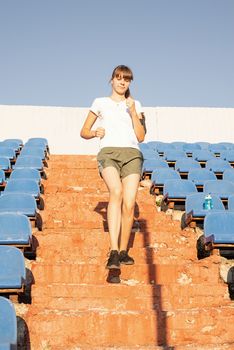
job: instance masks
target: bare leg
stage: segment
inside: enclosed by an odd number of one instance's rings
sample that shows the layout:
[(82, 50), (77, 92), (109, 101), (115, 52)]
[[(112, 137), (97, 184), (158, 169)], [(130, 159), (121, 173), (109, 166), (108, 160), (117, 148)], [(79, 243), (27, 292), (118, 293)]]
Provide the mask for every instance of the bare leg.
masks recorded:
[(133, 222), (134, 214), (134, 210), (137, 192), (139, 184), (140, 176), (141, 175), (135, 174), (131, 174), (127, 176), (122, 180), (123, 187), (123, 191), (122, 214), (121, 228), (120, 247), (119, 251), (123, 250), (127, 250), (127, 248), (131, 232)]
[(110, 166), (103, 169), (102, 174), (103, 179), (109, 191), (109, 201), (107, 213), (108, 226), (110, 235), (111, 250), (118, 250), (118, 243), (120, 231), (121, 219), (122, 192), (122, 184), (118, 172), (115, 168)]

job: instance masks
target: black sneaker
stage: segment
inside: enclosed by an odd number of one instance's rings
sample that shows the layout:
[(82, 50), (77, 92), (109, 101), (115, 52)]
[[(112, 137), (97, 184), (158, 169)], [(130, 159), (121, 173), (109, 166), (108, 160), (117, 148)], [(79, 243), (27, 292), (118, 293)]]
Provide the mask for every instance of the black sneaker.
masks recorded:
[(129, 253), (125, 250), (122, 250), (119, 254), (119, 258), (120, 264), (131, 265), (135, 264), (134, 263), (134, 259), (127, 254)]
[(117, 250), (112, 250), (111, 249), (110, 254), (106, 267), (108, 269), (120, 269), (120, 267), (119, 254)]

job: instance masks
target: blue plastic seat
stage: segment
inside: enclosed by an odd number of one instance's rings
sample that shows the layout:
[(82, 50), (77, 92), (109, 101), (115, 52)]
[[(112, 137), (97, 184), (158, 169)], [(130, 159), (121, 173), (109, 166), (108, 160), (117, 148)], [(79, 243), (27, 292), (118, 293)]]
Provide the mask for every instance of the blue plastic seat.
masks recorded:
[(5, 138), (3, 142), (7, 144), (8, 144), (9, 141), (9, 143), (13, 142), (17, 143), (20, 149), (23, 145), (23, 140), (18, 138), (7, 138), (6, 140)]
[(188, 158), (186, 152), (182, 150), (177, 149), (174, 149), (170, 150), (166, 150), (164, 153), (164, 159), (168, 162), (166, 163), (175, 164), (176, 161), (182, 158)]
[(29, 146), (25, 145), (22, 149), (20, 155), (23, 156), (35, 156), (41, 158), (41, 160), (45, 160), (46, 157), (44, 149), (39, 147)]
[(225, 180), (230, 181), (234, 183), (234, 168), (230, 168), (232, 169), (228, 169), (224, 170), (223, 175), (223, 180)]
[(14, 245), (19, 247), (22, 246), (30, 246), (32, 238), (32, 230), (29, 218), (25, 215), (14, 213), (0, 213), (0, 245)]
[(220, 153), (220, 158), (224, 160), (229, 162), (232, 166), (234, 163), (234, 149), (230, 150), (228, 150), (222, 151)]
[(227, 150), (233, 150), (234, 148), (234, 143), (228, 142), (219, 142), (218, 144), (226, 147)]
[(229, 162), (219, 158), (215, 158), (213, 159), (207, 160), (206, 165), (206, 169), (213, 171), (216, 175), (221, 176), (222, 176), (223, 173), (225, 169), (231, 169), (231, 166)]
[(5, 179), (5, 174), (4, 170), (0, 169), (0, 185), (4, 185), (5, 183), (6, 177)]
[(152, 174), (153, 170), (155, 170), (159, 168), (167, 168), (169, 167), (168, 163), (164, 160), (158, 159), (146, 159), (143, 163), (143, 172), (142, 170), (143, 177), (147, 176)]
[(144, 160), (149, 159), (158, 159), (160, 158), (162, 160), (157, 152), (152, 149), (144, 149), (146, 150), (142, 150), (142, 152)]
[(188, 174), (188, 180), (191, 180), (196, 186), (198, 188), (202, 189), (204, 185), (204, 182), (208, 180), (217, 180), (215, 173), (207, 169), (202, 169), (202, 168), (200, 169), (191, 169)]
[(14, 150), (17, 154), (20, 150), (22, 146), (22, 145), (19, 141), (12, 139), (6, 139), (2, 142), (3, 146), (4, 144), (6, 148), (7, 147), (14, 149)]
[(191, 169), (201, 168), (201, 167), (200, 163), (191, 158), (182, 158), (178, 160), (177, 160), (175, 164), (175, 170), (179, 172), (182, 176), (187, 175)]
[(209, 180), (204, 183), (204, 189), (203, 187), (204, 192), (209, 193), (211, 193), (211, 195), (216, 195), (220, 197), (223, 201), (226, 201), (229, 197), (230, 195), (234, 194), (234, 183), (231, 182), (226, 180)]
[(234, 194), (232, 195), (230, 195), (228, 199), (228, 210), (230, 211), (234, 211)]
[(15, 309), (11, 301), (1, 296), (0, 297), (0, 345), (1, 345), (0, 349), (12, 349), (11, 345), (15, 345), (16, 347), (17, 341), (17, 321)]
[(151, 141), (147, 142), (147, 144), (149, 148), (155, 150), (153, 151), (157, 151), (157, 146), (161, 144), (164, 144), (164, 142), (158, 141)]
[(199, 144), (202, 150), (208, 150), (208, 148), (210, 144), (209, 142), (203, 141), (199, 141), (195, 143)]
[(50, 153), (49, 149), (48, 140), (45, 138), (39, 137), (35, 137), (33, 138), (29, 138), (27, 142), (26, 141), (25, 146), (34, 146), (41, 147), (48, 153)]
[(153, 171), (151, 176), (152, 186), (150, 191), (152, 195), (154, 193), (159, 193), (159, 191), (163, 189), (164, 184), (166, 180), (171, 179), (180, 179), (180, 174), (173, 169), (169, 168), (158, 168), (158, 169)]
[(168, 179), (170, 180), (165, 180), (164, 185), (163, 194), (168, 196), (168, 198), (181, 199), (185, 200), (188, 194), (195, 193), (197, 192), (197, 189), (195, 185), (192, 181), (188, 180), (178, 179)]
[(206, 193), (200, 193), (202, 192), (198, 193), (191, 194), (186, 197), (185, 206), (185, 212), (182, 217), (181, 220), (181, 227), (182, 229), (189, 225), (192, 226), (196, 225), (197, 222), (202, 223), (204, 220), (205, 216), (211, 212), (219, 212), (225, 210), (225, 208), (221, 199), (216, 195), (212, 195), (212, 198), (213, 208), (209, 210), (208, 209), (204, 209), (204, 204)]
[(40, 173), (37, 169), (31, 168), (20, 168), (12, 171), (10, 178), (11, 180), (14, 179), (31, 179), (37, 181), (39, 185), (41, 181), (41, 179)]
[(1, 265), (0, 274), (0, 293), (7, 292), (11, 292), (22, 289), (24, 285), (26, 277), (25, 263), (23, 254), (19, 248), (8, 246), (0, 246), (0, 267)]
[(0, 149), (0, 157), (6, 157), (10, 159), (11, 160), (15, 160), (16, 156), (16, 154), (14, 148), (7, 147), (5, 146), (1, 146)]
[(4, 194), (11, 193), (20, 193), (29, 194), (35, 197), (36, 200), (38, 204), (38, 208), (42, 210), (44, 209), (44, 202), (41, 196), (40, 195), (40, 188), (38, 183), (36, 180), (28, 179), (10, 179), (7, 183), (5, 189)]
[(213, 153), (217, 155), (220, 155), (220, 151), (221, 152), (227, 149), (225, 145), (218, 143), (211, 143), (210, 145), (209, 143), (208, 149)]
[(163, 198), (161, 204), (161, 210), (165, 212), (168, 208), (172, 210), (175, 206), (175, 204), (185, 207), (184, 206), (186, 198), (189, 194), (196, 193), (197, 189), (193, 182), (189, 180), (177, 179), (169, 179), (164, 182), (163, 193)]
[(197, 161), (201, 164), (205, 164), (209, 159), (214, 159), (215, 157), (215, 155), (208, 150), (204, 149), (199, 149), (201, 150), (194, 150), (192, 154), (193, 159)]
[(233, 249), (234, 247), (234, 212), (224, 211), (225, 212), (214, 213), (210, 213), (205, 217), (204, 224), (204, 234), (206, 239), (206, 243), (210, 242), (218, 244), (225, 244), (223, 245), (229, 244), (233, 245)]
[(165, 152), (169, 150), (175, 149), (175, 146), (170, 143), (159, 143), (155, 148), (155, 149), (159, 154), (160, 155), (164, 155), (164, 151)]
[(9, 158), (7, 157), (0, 156), (0, 169), (4, 170), (5, 172), (10, 170), (11, 168), (11, 166)]
[(18, 213), (21, 214), (28, 216), (31, 220), (35, 221), (35, 226), (40, 230), (42, 230), (42, 220), (40, 215), (38, 211), (37, 210), (37, 205), (36, 200), (32, 195), (23, 193), (9, 193), (5, 194), (4, 191), (0, 197), (0, 212)]
[(194, 152), (192, 151), (199, 150), (201, 149), (201, 146), (199, 144), (195, 143), (187, 143), (183, 146), (183, 150), (188, 154), (192, 154)]
[(171, 142), (171, 143), (175, 148), (176, 149), (183, 151), (183, 146), (187, 143), (183, 141), (173, 141), (175, 142)]
[(141, 149), (141, 152), (145, 150), (149, 149), (149, 147), (147, 143), (140, 143), (138, 144), (140, 151)]
[(28, 155), (23, 156), (19, 155), (14, 166), (14, 169), (18, 169), (27, 168), (36, 169), (39, 171), (40, 171), (41, 176), (46, 179), (47, 178), (43, 167), (43, 162), (41, 158), (40, 157), (32, 156), (26, 156)]

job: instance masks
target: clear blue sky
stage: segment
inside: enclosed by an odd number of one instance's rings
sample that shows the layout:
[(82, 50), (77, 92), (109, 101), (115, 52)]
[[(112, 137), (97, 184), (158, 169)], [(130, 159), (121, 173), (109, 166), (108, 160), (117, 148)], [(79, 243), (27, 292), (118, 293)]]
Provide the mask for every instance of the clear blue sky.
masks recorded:
[(94, 98), (109, 95), (110, 91), (109, 79), (114, 66), (121, 64), (129, 65), (135, 74), (131, 92), (145, 106), (183, 106), (206, 107), (234, 107), (234, 0), (60, 0), (0, 0), (0, 104), (22, 105), (66, 106), (89, 107)]

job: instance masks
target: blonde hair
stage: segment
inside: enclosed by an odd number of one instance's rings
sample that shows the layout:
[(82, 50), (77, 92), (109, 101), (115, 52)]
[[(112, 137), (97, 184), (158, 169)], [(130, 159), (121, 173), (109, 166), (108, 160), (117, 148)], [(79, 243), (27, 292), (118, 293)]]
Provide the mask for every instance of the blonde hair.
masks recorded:
[[(112, 80), (116, 77), (122, 77), (131, 81), (133, 80), (133, 74), (132, 70), (128, 67), (124, 65), (120, 65), (116, 67), (115, 67), (112, 73), (112, 75), (111, 80)], [(125, 96), (126, 98), (130, 96), (130, 89), (128, 88), (129, 89), (125, 92)]]

